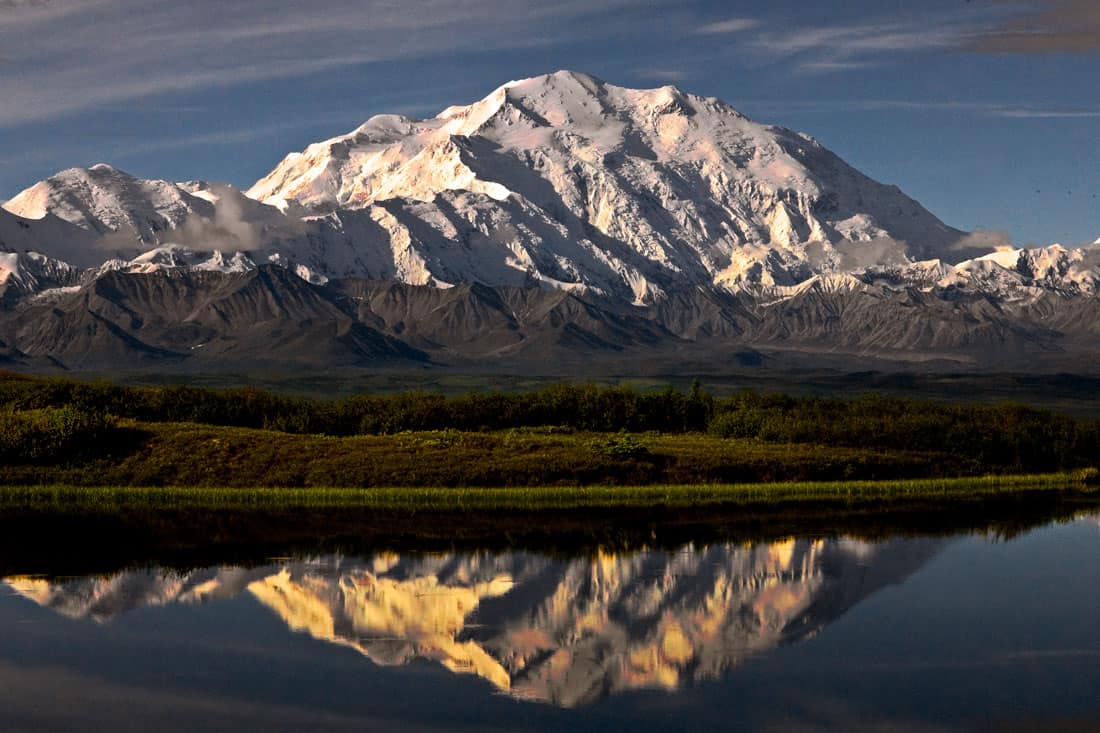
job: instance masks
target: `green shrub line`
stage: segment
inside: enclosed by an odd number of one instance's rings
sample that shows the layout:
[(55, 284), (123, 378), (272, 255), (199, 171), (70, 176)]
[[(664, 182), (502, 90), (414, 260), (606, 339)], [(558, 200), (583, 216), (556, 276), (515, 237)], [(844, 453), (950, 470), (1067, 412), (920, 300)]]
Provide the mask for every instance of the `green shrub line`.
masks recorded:
[(451, 488), (425, 487), (405, 488), (268, 488), (15, 486), (0, 488), (0, 510), (72, 511), (175, 510), (354, 509), (447, 512), (480, 511), (530, 511), (631, 508), (685, 508), (716, 505), (770, 505), (803, 502), (833, 502), (856, 506), (876, 506), (902, 501), (969, 499), (1027, 494), (1037, 492), (1097, 493), (1095, 470), (1066, 473), (929, 480), (830, 482), (795, 482), (764, 484), (666, 485), (617, 487), (601, 486), (500, 488)]
[[(30, 377), (0, 372), (0, 459), (20, 454), (33, 463), (68, 450), (49, 446), (41, 455), (17, 447), (26, 443), (17, 424), (38, 418), (24, 416), (35, 411), (74, 410), (93, 423), (114, 418), (149, 423), (184, 423), (276, 431), (287, 434), (342, 437), (450, 430), (468, 433), (539, 429), (562, 432), (699, 434), (780, 444), (803, 444), (937, 454), (971, 467), (964, 472), (1045, 473), (1089, 467), (1100, 453), (1100, 421), (1078, 419), (1016, 404), (966, 405), (867, 395), (845, 399), (789, 396), (746, 392), (719, 400), (695, 385), (687, 392), (563, 383), (524, 392), (477, 392), (451, 397), (429, 392), (358, 396), (330, 401), (280, 395), (253, 388), (217, 390), (188, 387), (130, 387), (111, 383)], [(606, 456), (642, 458), (644, 447), (611, 440), (602, 447)], [(93, 438), (103, 430), (89, 426), (86, 433)]]
[(457, 397), (421, 392), (326, 401), (282, 396), (255, 389), (211, 390), (186, 387), (127, 387), (109, 383), (23, 377), (0, 372), (0, 485), (251, 487), (266, 486), (317, 490), (324, 487), (438, 487), (475, 491), (466, 487), (516, 487), (518, 498), (535, 486), (696, 486), (911, 479), (934, 480), (957, 476), (1062, 474), (1095, 466), (1100, 452), (1100, 421), (1078, 419), (1017, 405), (959, 405), (872, 396), (835, 399), (744, 393), (717, 400), (696, 385), (686, 392), (564, 383), (522, 393), (472, 393)]

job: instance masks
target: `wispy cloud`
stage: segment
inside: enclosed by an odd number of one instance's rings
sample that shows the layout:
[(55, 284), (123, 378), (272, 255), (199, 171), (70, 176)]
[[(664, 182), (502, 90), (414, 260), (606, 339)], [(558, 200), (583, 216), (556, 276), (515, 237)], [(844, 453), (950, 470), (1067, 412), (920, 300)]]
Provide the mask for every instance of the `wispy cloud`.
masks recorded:
[(806, 27), (760, 33), (755, 40), (760, 49), (774, 57), (794, 60), (798, 68), (811, 72), (844, 71), (871, 66), (880, 58), (890, 55), (947, 48), (956, 44), (966, 30), (950, 21), (928, 22), (907, 21)]
[(125, 148), (112, 157), (119, 159), (168, 150), (227, 146), (243, 144), (280, 135), (287, 132), (306, 129), (316, 125), (318, 120), (312, 119), (307, 121), (302, 120), (229, 130), (217, 130), (188, 135), (166, 138), (139, 143), (127, 142)]
[(696, 33), (705, 35), (720, 34), (728, 34), (740, 32), (758, 27), (760, 23), (758, 20), (750, 18), (732, 18), (725, 20), (706, 24), (701, 26), (696, 29)]
[(815, 109), (865, 112), (888, 111), (936, 112), (1010, 119), (1077, 119), (1100, 118), (1100, 107), (1080, 107), (1025, 105), (1010, 103), (969, 101), (884, 99), (771, 100), (758, 99), (741, 101), (762, 108), (787, 109)]
[(654, 68), (644, 68), (635, 70), (635, 74), (639, 77), (645, 79), (651, 79), (668, 82), (680, 82), (688, 78), (689, 74), (684, 71), (676, 69)]
[(934, 101), (871, 100), (859, 104), (863, 110), (880, 109), (899, 109), (972, 113), (983, 116), (1012, 119), (1067, 119), (1100, 118), (1100, 107), (1090, 107), (1036, 106), (987, 102)]
[(1067, 119), (1100, 118), (1100, 109), (1045, 109), (1010, 107), (1005, 107), (995, 112), (996, 116), (1008, 118), (1035, 119)]
[(278, 79), (293, 79), (343, 68), (365, 65), (378, 59), (368, 55), (348, 55), (344, 56), (316, 57), (301, 61), (291, 60), (271, 61), (264, 63), (240, 63), (231, 68), (183, 69), (169, 70), (149, 69), (146, 75), (135, 74), (128, 64), (123, 69), (113, 64), (100, 71), (115, 74), (103, 80), (88, 78), (97, 74), (86, 67), (74, 66), (67, 69), (60, 69), (49, 75), (48, 86), (6, 89), (7, 85), (0, 80), (0, 95), (15, 102), (27, 100), (28, 106), (13, 104), (0, 110), (0, 124), (14, 124), (50, 118), (78, 110), (99, 107), (116, 102), (197, 89), (210, 89)]
[(585, 16), (637, 3), (643, 0), (566, 0), (554, 4), (533, 0), (419, 0), (414, 4), (392, 0), (331, 0), (303, 3), (292, 0), (193, 0), (187, 3), (163, 0), (0, 0), (0, 48), (9, 61), (0, 77), (0, 127), (52, 119), (94, 108), (178, 92), (277, 80), (291, 80), (384, 61), (413, 59), (460, 50), (479, 51), (537, 46), (563, 34), (584, 34), (576, 29)]
[(804, 71), (828, 73), (829, 72), (840, 72), (864, 69), (870, 68), (874, 66), (874, 62), (867, 60), (862, 61), (848, 60), (820, 60), (818, 61), (810, 61), (799, 64), (799, 68)]
[(1100, 4), (1095, 0), (1034, 0), (1025, 4), (1014, 0), (1013, 5), (1020, 6), (1020, 12), (990, 30), (973, 34), (965, 40), (963, 45), (969, 49), (983, 52), (1032, 53), (1071, 52), (1100, 53)]

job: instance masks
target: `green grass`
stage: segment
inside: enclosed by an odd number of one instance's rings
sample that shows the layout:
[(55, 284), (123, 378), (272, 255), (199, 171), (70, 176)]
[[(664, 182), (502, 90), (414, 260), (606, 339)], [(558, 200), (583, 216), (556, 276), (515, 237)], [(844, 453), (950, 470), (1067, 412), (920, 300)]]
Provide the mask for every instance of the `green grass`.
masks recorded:
[(534, 511), (655, 507), (684, 508), (707, 506), (772, 505), (805, 502), (826, 502), (868, 507), (900, 502), (923, 502), (1031, 494), (1038, 492), (1097, 493), (1097, 488), (1090, 483), (1091, 474), (1080, 472), (1042, 475), (888, 481), (832, 482), (796, 482), (764, 484), (663, 485), (611, 487), (607, 486), (482, 488), (324, 488), (116, 487), (34, 486), (0, 488), (0, 510), (73, 511), (109, 512), (131, 509), (153, 510), (200, 509), (364, 509), (447, 512), (491, 510), (498, 511)]

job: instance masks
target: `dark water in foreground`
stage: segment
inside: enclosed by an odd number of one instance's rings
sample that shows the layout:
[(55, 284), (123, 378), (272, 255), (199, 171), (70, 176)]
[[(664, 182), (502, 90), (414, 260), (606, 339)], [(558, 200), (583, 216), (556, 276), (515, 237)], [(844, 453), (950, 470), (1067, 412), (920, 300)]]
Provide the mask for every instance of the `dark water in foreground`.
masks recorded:
[(900, 537), (879, 541), (810, 538), (572, 557), (531, 552), (475, 552), (274, 558), (262, 567), (214, 567), (196, 570), (139, 569), (101, 577), (7, 577), (0, 586), (0, 730), (633, 730), (805, 730), (1100, 729), (1100, 513), (1005, 539), (978, 532), (949, 537)]

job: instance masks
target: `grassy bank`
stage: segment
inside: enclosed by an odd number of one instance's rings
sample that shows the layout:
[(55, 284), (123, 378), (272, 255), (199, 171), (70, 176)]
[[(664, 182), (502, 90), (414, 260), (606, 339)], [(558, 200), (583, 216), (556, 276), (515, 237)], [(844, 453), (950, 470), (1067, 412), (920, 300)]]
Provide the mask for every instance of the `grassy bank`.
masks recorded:
[(938, 453), (787, 443), (771, 443), (755, 439), (723, 438), (705, 434), (612, 434), (538, 428), (488, 432), (430, 431), (378, 436), (337, 437), (288, 434), (274, 431), (185, 424), (124, 422), (96, 454), (45, 461), (0, 463), (0, 485), (173, 486), (236, 488), (267, 487), (505, 487), (615, 485), (621, 486), (926, 478), (981, 474), (981, 465)]
[(1070, 473), (1094, 466), (1100, 451), (1100, 424), (1018, 406), (964, 406), (869, 397), (841, 401), (745, 393), (718, 400), (696, 386), (684, 393), (563, 384), (523, 393), (473, 393), (459, 397), (422, 393), (357, 397), (329, 402), (291, 398), (249, 389), (214, 391), (179, 387), (146, 388), (0, 375), (0, 486), (161, 486), (252, 490), (256, 487), (327, 489), (382, 487), (393, 489), (490, 487), (679, 486), (869, 481)]
[(466, 488), (400, 488), (340, 489), (328, 488), (116, 487), (32, 486), (0, 488), (0, 510), (59, 512), (88, 511), (100, 513), (129, 510), (208, 510), (289, 509), (323, 510), (340, 509), (441, 512), (491, 511), (516, 512), (665, 507), (675, 509), (711, 506), (763, 506), (805, 503), (831, 503), (870, 508), (898, 502), (913, 503), (977, 499), (1039, 493), (1098, 493), (1091, 472), (1040, 475), (918, 480), (837, 482), (791, 482), (766, 484), (657, 485), (645, 486)]

